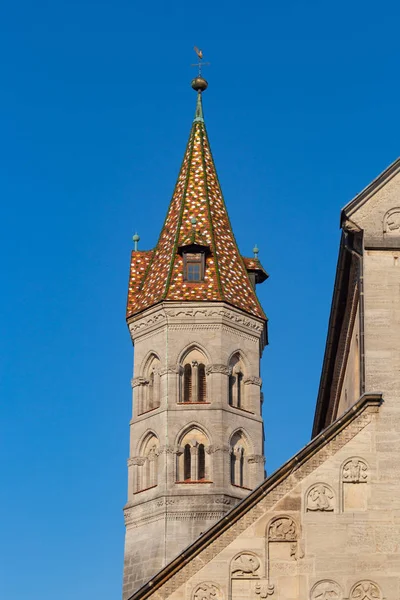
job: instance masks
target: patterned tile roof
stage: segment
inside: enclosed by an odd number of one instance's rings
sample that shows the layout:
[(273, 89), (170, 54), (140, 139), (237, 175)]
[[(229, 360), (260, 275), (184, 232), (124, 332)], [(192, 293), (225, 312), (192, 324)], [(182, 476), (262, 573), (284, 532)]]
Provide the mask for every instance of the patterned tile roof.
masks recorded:
[[(249, 279), (245, 263), (238, 250), (220, 187), (202, 114), (201, 94), (198, 93), (196, 112), (184, 158), (166, 218), (155, 251), (132, 253), (127, 309), (127, 318), (161, 301), (224, 301), (257, 317), (266, 318)], [(210, 247), (206, 257), (204, 281), (192, 282), (184, 281), (183, 272), (183, 259), (178, 249), (193, 242)]]

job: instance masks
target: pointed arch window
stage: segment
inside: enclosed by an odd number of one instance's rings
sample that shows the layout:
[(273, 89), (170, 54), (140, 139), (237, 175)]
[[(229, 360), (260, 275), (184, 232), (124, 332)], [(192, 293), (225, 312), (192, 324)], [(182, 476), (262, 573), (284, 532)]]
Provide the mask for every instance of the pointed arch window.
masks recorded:
[(230, 406), (247, 410), (244, 383), (244, 373), (242, 361), (239, 355), (235, 354), (232, 358), (229, 365), (231, 372), (229, 376), (228, 391), (228, 402)]
[(139, 385), (135, 385), (135, 404), (138, 416), (139, 415), (159, 407), (160, 405), (160, 362), (158, 358), (154, 353), (149, 357), (139, 379)]
[(230, 477), (232, 485), (248, 489), (250, 488), (250, 477), (248, 471), (247, 457), (248, 453), (246, 440), (241, 432), (238, 432), (232, 437), (230, 445), (231, 446), (230, 453)]
[(154, 487), (158, 485), (158, 466), (159, 444), (159, 440), (154, 434), (150, 434), (144, 441), (141, 446), (139, 454), (134, 460), (134, 492), (137, 493)]
[(184, 376), (183, 387), (183, 400), (186, 404), (192, 402), (192, 368), (190, 364), (186, 364), (184, 367), (184, 373), (183, 378)]
[(190, 481), (191, 479), (191, 448), (190, 444), (186, 444), (184, 448), (184, 481)]
[(196, 360), (186, 362), (184, 365), (181, 374), (182, 381), (180, 387), (180, 401), (184, 403), (198, 403), (207, 402), (207, 381), (205, 365), (204, 363), (200, 363)]
[(197, 478), (200, 482), (201, 481), (205, 479), (205, 449), (203, 444), (200, 444), (198, 448), (198, 473)]
[(198, 402), (205, 402), (206, 400), (206, 378), (205, 365), (200, 363), (198, 366)]
[(210, 471), (211, 467), (210, 460), (210, 455), (207, 451), (210, 442), (204, 432), (199, 429), (195, 428), (185, 434), (181, 440), (179, 445), (180, 449), (177, 453), (176, 476), (177, 483), (210, 483)]

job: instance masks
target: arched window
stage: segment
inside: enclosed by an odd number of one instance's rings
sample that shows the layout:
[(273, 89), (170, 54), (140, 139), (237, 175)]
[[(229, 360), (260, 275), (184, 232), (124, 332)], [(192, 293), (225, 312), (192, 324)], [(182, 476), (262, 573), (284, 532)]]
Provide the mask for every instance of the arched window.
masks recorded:
[(135, 400), (137, 408), (137, 414), (142, 414), (159, 407), (160, 405), (160, 362), (158, 358), (155, 354), (151, 354), (146, 362), (140, 378), (140, 385), (135, 388)]
[(183, 378), (184, 376), (183, 395), (184, 399), (183, 401), (187, 403), (192, 402), (192, 368), (190, 364), (186, 364), (184, 367), (184, 373)]
[(240, 408), (242, 407), (243, 385), (243, 374), (239, 371), (238, 371), (236, 376), (237, 394), (237, 407)]
[(243, 364), (239, 354), (237, 353), (231, 358), (229, 366), (230, 366), (231, 373), (229, 377), (229, 381), (228, 402), (231, 407), (246, 409), (246, 401), (244, 387), (244, 374)]
[(158, 485), (158, 466), (159, 444), (159, 440), (154, 434), (150, 433), (143, 442), (141, 446), (139, 456), (135, 459), (134, 464), (135, 468), (134, 473), (134, 491), (136, 492), (143, 491)]
[(205, 433), (195, 426), (193, 429), (184, 434), (179, 443), (179, 450), (177, 454), (177, 469), (176, 478), (177, 482), (183, 483), (210, 482), (210, 455), (205, 451), (209, 445), (209, 441)]
[(247, 466), (246, 457), (248, 454), (248, 444), (242, 432), (237, 432), (231, 437), (230, 448), (230, 470), (231, 484), (240, 487), (249, 489), (251, 485), (249, 474), (247, 471)]
[(205, 365), (200, 363), (198, 366), (198, 401), (201, 402), (205, 402), (206, 400), (206, 380)]
[(200, 481), (205, 479), (205, 449), (203, 444), (198, 445), (198, 475), (197, 479)]
[(192, 350), (184, 359), (181, 371), (181, 377), (179, 401), (185, 403), (199, 403), (207, 401), (207, 381), (204, 357), (199, 350)]
[(155, 381), (154, 371), (152, 371), (149, 378), (149, 382), (148, 387), (149, 385), (148, 391), (148, 395), (149, 399), (148, 408), (150, 411), (154, 406), (153, 407), (154, 399), (154, 379)]
[(191, 479), (191, 449), (190, 444), (186, 444), (184, 448), (184, 481), (190, 481)]

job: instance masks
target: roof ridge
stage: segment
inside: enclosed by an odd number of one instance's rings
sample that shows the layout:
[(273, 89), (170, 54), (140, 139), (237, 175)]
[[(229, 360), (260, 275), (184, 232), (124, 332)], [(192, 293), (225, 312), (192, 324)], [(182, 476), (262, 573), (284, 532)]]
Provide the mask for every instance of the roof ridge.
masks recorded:
[[(202, 162), (205, 181), (205, 186), (206, 204), (208, 213), (208, 217), (210, 225), (211, 242), (215, 264), (217, 281), (218, 286), (222, 301), (224, 299), (224, 295), (222, 287), (220, 274), (219, 267), (219, 263), (214, 236), (214, 229), (212, 219), (211, 210), (208, 191), (208, 185), (207, 170), (205, 161), (204, 150), (204, 132), (208, 141), (207, 133), (204, 121), (202, 123), (202, 128), (200, 127), (201, 146), (202, 154)], [(210, 150), (210, 152), (212, 163), (214, 167), (214, 171), (216, 172), (215, 166), (212, 155)]]
[[(185, 204), (185, 200), (190, 176), (190, 166), (193, 153), (195, 133), (195, 124), (193, 123), (190, 134), (187, 148), (185, 154), (184, 161), (189, 150), (187, 171), (185, 179), (185, 184), (183, 189), (181, 203), (174, 244), (169, 266), (168, 274), (166, 280), (165, 289), (161, 299), (165, 299), (168, 292), (170, 282), (176, 254), (178, 247), (181, 227)], [(167, 214), (168, 216), (169, 210)]]

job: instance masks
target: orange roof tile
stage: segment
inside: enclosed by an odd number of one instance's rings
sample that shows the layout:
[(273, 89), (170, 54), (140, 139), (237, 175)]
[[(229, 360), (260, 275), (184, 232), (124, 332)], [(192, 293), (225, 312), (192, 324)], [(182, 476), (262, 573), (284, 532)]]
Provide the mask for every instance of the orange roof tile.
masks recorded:
[[(132, 256), (127, 308), (127, 318), (161, 301), (224, 301), (257, 317), (266, 318), (249, 279), (245, 263), (238, 250), (220, 187), (202, 114), (201, 93), (198, 93), (196, 113), (183, 161), (164, 225), (155, 250), (150, 252), (133, 252)], [(178, 248), (188, 244), (189, 240), (208, 245), (210, 251), (207, 255), (204, 282), (185, 282), (183, 276), (183, 258), (178, 252)], [(196, 219), (195, 226), (190, 220)]]

